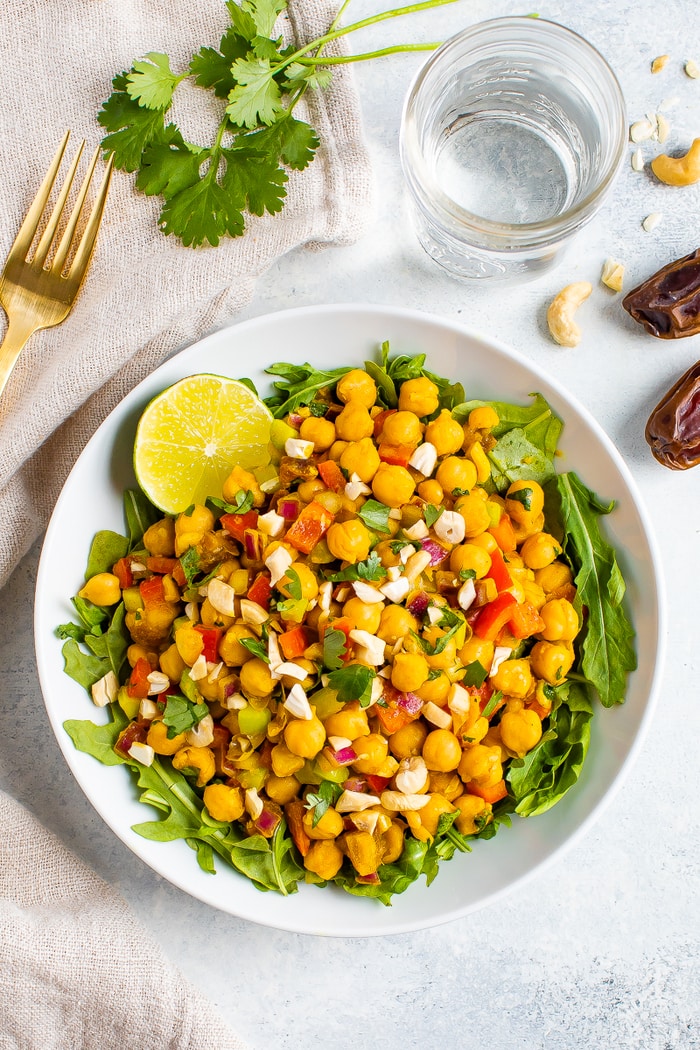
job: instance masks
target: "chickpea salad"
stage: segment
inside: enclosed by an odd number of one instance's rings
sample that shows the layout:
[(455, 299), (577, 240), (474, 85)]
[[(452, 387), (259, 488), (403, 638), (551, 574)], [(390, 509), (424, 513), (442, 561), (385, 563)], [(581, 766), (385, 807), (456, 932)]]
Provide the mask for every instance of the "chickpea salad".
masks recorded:
[(461, 384), (430, 373), (423, 356), (392, 356), (384, 343), (376, 361), (321, 372), (309, 365), (278, 364), (271, 367), (270, 465), (259, 471), (233, 465), (221, 492), (176, 514), (162, 514), (138, 487), (124, 493), (125, 535), (103, 530), (93, 539), (84, 584), (72, 599), (75, 617), (58, 628), (67, 673), (85, 687), (110, 721), (70, 720), (63, 724), (76, 747), (104, 763), (130, 767), (142, 800), (160, 815), (133, 827), (148, 840), (186, 840), (203, 871), (215, 873), (218, 857), (260, 888), (290, 894), (303, 882), (338, 888), (387, 903), (423, 875), (430, 885), (441, 864), (518, 817), (541, 815), (575, 787), (586, 757), (594, 708), (624, 703), (627, 676), (636, 666), (634, 631), (624, 605), (625, 583), (600, 519), (614, 509), (572, 472), (556, 473), (555, 462), (562, 423), (540, 394), (524, 405), (468, 399)]

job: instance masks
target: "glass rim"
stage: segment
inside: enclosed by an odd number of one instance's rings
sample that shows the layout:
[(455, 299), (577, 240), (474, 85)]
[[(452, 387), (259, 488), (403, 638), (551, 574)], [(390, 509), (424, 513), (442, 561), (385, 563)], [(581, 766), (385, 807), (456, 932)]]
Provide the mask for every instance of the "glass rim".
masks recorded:
[[(546, 245), (569, 235), (591, 217), (614, 181), (622, 160), (627, 139), (627, 117), (623, 93), (618, 79), (608, 62), (597, 48), (575, 31), (554, 21), (526, 16), (507, 16), (478, 22), (457, 33), (441, 44), (419, 70), (409, 88), (404, 102), (400, 131), (400, 155), (405, 178), (418, 204), (432, 215), (439, 215), (459, 224), (463, 229), (483, 238), (491, 237), (504, 242), (500, 247), (482, 244), (490, 250), (506, 252)], [(547, 40), (565, 40), (587, 55), (607, 80), (617, 125), (611, 136), (610, 156), (593, 188), (585, 197), (555, 217), (524, 223), (508, 223), (487, 219), (461, 206), (443, 191), (430, 173), (419, 145), (414, 111), (422, 89), (432, 71), (466, 41), (494, 37), (494, 31), (506, 30), (500, 42), (507, 45), (509, 32), (517, 27), (542, 36), (543, 29)]]

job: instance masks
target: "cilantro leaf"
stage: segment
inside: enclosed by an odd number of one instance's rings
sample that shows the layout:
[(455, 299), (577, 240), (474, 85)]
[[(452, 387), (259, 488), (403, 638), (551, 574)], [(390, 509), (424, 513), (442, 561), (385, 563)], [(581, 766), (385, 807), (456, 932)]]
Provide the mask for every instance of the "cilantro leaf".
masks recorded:
[(327, 577), (332, 582), (341, 582), (363, 580), (369, 582), (375, 582), (385, 577), (387, 573), (376, 551), (372, 551), (367, 559), (354, 565), (350, 565), (342, 570)]
[(330, 672), (328, 678), (329, 686), (338, 691), (338, 700), (342, 703), (347, 703), (355, 700), (359, 701), (361, 707), (370, 706), (372, 683), (377, 673), (371, 668), (357, 664), (352, 664)]
[(279, 167), (276, 157), (270, 157), (246, 146), (235, 145), (232, 149), (222, 149), (222, 155), (226, 162), (226, 168), (222, 181), (222, 187), (234, 200), (244, 202), (251, 214), (261, 215), (267, 212), (274, 215), (282, 209), (286, 195), (287, 174)]
[(191, 59), (189, 71), (198, 86), (212, 89), (218, 98), (226, 99), (236, 85), (231, 70), (234, 63), (237, 59), (245, 57), (249, 48), (249, 39), (232, 27), (221, 38), (219, 51), (210, 47), (203, 47)]
[(302, 601), (302, 585), (297, 571), (291, 567), (285, 571), (285, 578), (289, 582), (285, 584), (285, 590), (288, 591), (290, 598), (295, 601)]
[(445, 509), (443, 505), (439, 507), (431, 504), (427, 504), (424, 508), (424, 519), (426, 524), (429, 528), (433, 526), (443, 513)]
[(347, 648), (347, 641), (345, 633), (338, 629), (331, 627), (326, 627), (323, 636), (323, 653), (322, 660), (324, 667), (331, 671), (338, 670), (344, 666), (343, 659), (346, 654)]
[(254, 655), (261, 659), (266, 663), (270, 663), (268, 652), (266, 647), (260, 640), (249, 638), (242, 638), (240, 641), (244, 648), (245, 648)]
[(168, 728), (167, 736), (170, 740), (181, 733), (193, 728), (210, 712), (206, 703), (193, 703), (184, 696), (176, 695), (168, 695), (162, 721)]
[(174, 125), (164, 126), (164, 111), (147, 109), (131, 98), (126, 90), (127, 74), (123, 73), (114, 79), (115, 92), (104, 102), (97, 120), (108, 132), (101, 142), (104, 151), (114, 153), (114, 164), (116, 168), (130, 172), (139, 169), (143, 152), (151, 144), (183, 141)]
[(382, 532), (389, 532), (389, 518), (390, 508), (383, 504), (373, 499), (368, 499), (358, 511), (358, 515), (367, 526), (371, 530)]
[(181, 78), (171, 71), (168, 55), (156, 52), (149, 52), (143, 60), (134, 62), (131, 72), (128, 74), (126, 90), (129, 96), (141, 106), (153, 110), (165, 110), (171, 105), (174, 91)]
[(240, 127), (253, 128), (259, 123), (271, 125), (283, 110), (279, 85), (274, 79), (274, 71), (269, 60), (260, 58), (240, 58), (233, 63), (232, 70), (236, 85), (228, 96), (229, 102), (226, 111), (232, 122)]
[(488, 670), (478, 661), (473, 661), (466, 665), (465, 674), (463, 681), (463, 685), (470, 686), (480, 687), (484, 682), (488, 676)]
[(312, 822), (312, 826), (316, 827), (320, 820), (330, 807), (334, 805), (340, 797), (343, 789), (340, 785), (328, 780), (322, 780), (317, 793), (310, 792), (306, 794), (304, 801), (305, 808), (309, 810), (313, 811)]
[(206, 151), (201, 151), (187, 144), (156, 143), (145, 148), (142, 155), (140, 168), (136, 180), (136, 187), (147, 195), (163, 195), (167, 200), (197, 182), (202, 164), (208, 155)]
[(288, 112), (274, 124), (255, 131), (246, 136), (245, 143), (260, 151), (278, 157), (284, 163), (296, 170), (303, 170), (313, 159), (320, 144), (317, 134), (310, 125), (293, 117)]
[(177, 235), (186, 246), (198, 246), (206, 242), (216, 247), (223, 236), (227, 234), (233, 237), (241, 235), (244, 229), (243, 209), (245, 205), (244, 200), (232, 200), (230, 195), (219, 185), (210, 168), (207, 176), (166, 200), (158, 222), (164, 233)]

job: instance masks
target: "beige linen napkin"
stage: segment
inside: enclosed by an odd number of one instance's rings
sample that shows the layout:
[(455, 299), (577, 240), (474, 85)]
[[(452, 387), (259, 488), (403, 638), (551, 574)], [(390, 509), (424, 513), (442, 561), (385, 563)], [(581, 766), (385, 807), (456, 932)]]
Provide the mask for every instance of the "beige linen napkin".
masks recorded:
[[(175, 350), (231, 320), (252, 296), (255, 279), (283, 254), (294, 248), (350, 243), (363, 231), (371, 210), (371, 177), (350, 70), (336, 66), (331, 89), (309, 98), (306, 117), (317, 130), (323, 146), (306, 172), (290, 174), (287, 203), (280, 215), (251, 219), (247, 235), (212, 248), (190, 249), (157, 231), (158, 200), (134, 194), (132, 176), (116, 172), (89, 278), (71, 315), (61, 326), (35, 335), (22, 353), (0, 403), (0, 586), (43, 528), (67, 473), (93, 431), (124, 394)], [(174, 69), (184, 68), (192, 52), (205, 44), (217, 46), (228, 19), (223, 0), (21, 0), (3, 0), (0, 18), (0, 264), (4, 260), (27, 208), (66, 128), (94, 149), (102, 135), (94, 117), (111, 90), (111, 77), (151, 50), (169, 53)], [(290, 0), (289, 12), (280, 19), (280, 28), (288, 38), (311, 40), (328, 28), (337, 7), (331, 0)], [(206, 93), (185, 83), (175, 116), (187, 136), (206, 142), (214, 119)]]
[(118, 1050), (128, 1046), (147, 1050), (245, 1050), (245, 1045), (220, 1021), (205, 998), (168, 962), (157, 944), (144, 931), (123, 899), (39, 824), (29, 812), (0, 791), (0, 1046), (0, 1050)]

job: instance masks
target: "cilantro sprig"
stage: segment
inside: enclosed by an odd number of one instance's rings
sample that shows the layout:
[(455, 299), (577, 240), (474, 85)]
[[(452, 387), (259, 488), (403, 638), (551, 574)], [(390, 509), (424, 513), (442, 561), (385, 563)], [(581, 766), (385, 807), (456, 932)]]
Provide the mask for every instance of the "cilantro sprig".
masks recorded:
[[(216, 48), (204, 44), (194, 53), (184, 71), (173, 71), (168, 55), (152, 51), (112, 79), (113, 90), (97, 117), (106, 134), (101, 143), (106, 153), (113, 153), (115, 168), (136, 174), (136, 188), (148, 196), (161, 196), (163, 204), (158, 223), (163, 232), (178, 237), (185, 246), (218, 245), (222, 238), (242, 236), (248, 215), (278, 214), (284, 206), (289, 170), (304, 170), (314, 158), (321, 141), (312, 125), (293, 116), (294, 109), (309, 89), (324, 89), (332, 81), (332, 67), (400, 52), (433, 50), (439, 43), (399, 44), (357, 55), (326, 55), (323, 48), (347, 34), (385, 20), (450, 3), (455, 0), (427, 0), (382, 12), (341, 28), (337, 23), (346, 3), (326, 33), (296, 47), (275, 33), (275, 24), (287, 5), (286, 0), (226, 0), (229, 22)], [(177, 125), (167, 120), (178, 87), (186, 80), (213, 93), (221, 117), (212, 142), (205, 146), (188, 140)]]

